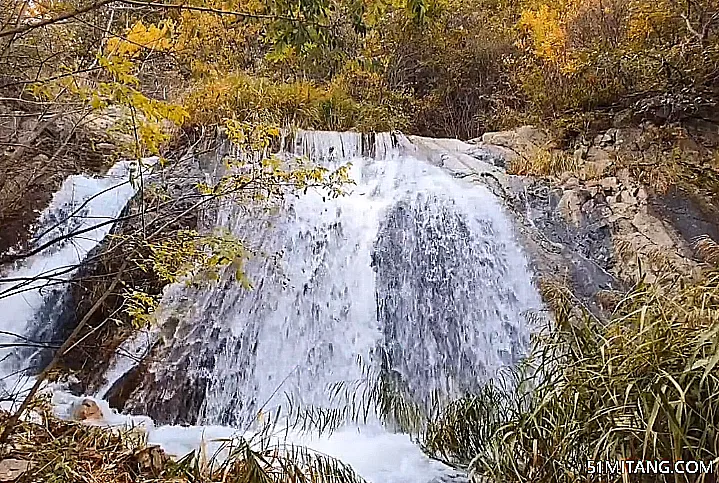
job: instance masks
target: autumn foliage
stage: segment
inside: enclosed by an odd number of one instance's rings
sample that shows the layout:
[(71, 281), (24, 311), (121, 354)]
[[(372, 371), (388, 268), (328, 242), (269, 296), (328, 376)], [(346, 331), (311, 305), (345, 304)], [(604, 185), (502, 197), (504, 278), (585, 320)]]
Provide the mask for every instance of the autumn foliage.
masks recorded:
[[(134, 91), (118, 92), (117, 85), (98, 84), (108, 79), (151, 98), (162, 88), (162, 99), (188, 104), (190, 115), (169, 111), (171, 123), (192, 125), (223, 122), (235, 105), (243, 118), (250, 108), (277, 121), (317, 128), (348, 129), (402, 129), (422, 134), (470, 138), (486, 130), (557, 117), (570, 112), (620, 106), (657, 93), (687, 91), (714, 98), (719, 59), (717, 36), (719, 9), (716, 0), (468, 0), (276, 0), (268, 3), (254, 0), (200, 0), (143, 7), (143, 2), (116, 0), (60, 23), (0, 38), (7, 45), (0, 69), (9, 77), (20, 75), (26, 80), (3, 85), (23, 86), (24, 95), (53, 95), (47, 84), (60, 70), (70, 77), (59, 89), (70, 89), (71, 83), (97, 109), (111, 102), (145, 105)], [(3, 31), (14, 25), (30, 25), (87, 5), (83, 2), (32, 2), (32, 8), (18, 0), (16, 8), (3, 12)], [(34, 63), (19, 58), (32, 45), (47, 50), (47, 59), (38, 57)], [(159, 147), (157, 131), (142, 134), (153, 152)]]

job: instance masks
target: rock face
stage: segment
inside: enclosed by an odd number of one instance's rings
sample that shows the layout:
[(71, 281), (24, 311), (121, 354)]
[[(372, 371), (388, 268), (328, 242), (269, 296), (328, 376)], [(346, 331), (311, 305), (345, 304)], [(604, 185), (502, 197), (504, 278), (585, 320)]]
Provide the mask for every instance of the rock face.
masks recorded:
[(546, 145), (549, 140), (549, 136), (543, 131), (532, 126), (523, 126), (514, 130), (495, 132), (489, 132), (484, 134), (481, 139), (482, 145), (491, 151), (495, 151), (499, 154), (503, 155), (507, 161), (511, 161), (519, 156), (527, 155)]
[[(550, 240), (568, 247), (577, 254), (592, 261), (619, 281), (630, 284), (643, 277), (650, 282), (669, 273), (678, 276), (690, 276), (696, 273), (700, 262), (693, 248), (695, 237), (707, 235), (719, 241), (718, 210), (695, 201), (691, 195), (672, 185), (671, 171), (674, 167), (665, 163), (679, 156), (688, 163), (711, 154), (719, 140), (703, 132), (692, 136), (683, 127), (661, 126), (646, 123), (630, 128), (611, 128), (587, 140), (580, 139), (573, 152), (577, 166), (574, 172), (567, 172), (539, 179), (525, 178), (523, 191), (516, 194), (524, 198), (534, 223)], [(519, 128), (515, 137), (505, 132), (484, 134), (481, 145), (488, 147), (487, 142), (496, 142), (503, 146), (512, 140), (527, 137), (526, 132), (534, 132), (536, 128)], [(533, 144), (515, 142), (512, 147), (523, 157), (532, 156)], [(534, 133), (530, 139), (547, 139)], [(635, 176), (644, 176), (641, 181)]]
[[(719, 212), (696, 201), (687, 193), (671, 185), (671, 178), (662, 177), (663, 164), (646, 179), (636, 179), (645, 163), (658, 163), (676, 154), (678, 145), (682, 155), (695, 156), (706, 152), (706, 146), (714, 146), (705, 134), (702, 143), (694, 142), (681, 127), (656, 127), (647, 123), (638, 127), (609, 129), (571, 147), (576, 165), (573, 170), (542, 177), (511, 176), (503, 169), (519, 158), (529, 159), (538, 149), (550, 146), (550, 136), (534, 127), (528, 126), (511, 131), (488, 133), (466, 144), (432, 140), (432, 149), (444, 150), (443, 165), (457, 176), (491, 186), (514, 212), (519, 232), (539, 275), (565, 278), (581, 298), (592, 304), (598, 291), (626, 288), (641, 279), (652, 283), (660, 277), (693, 277), (702, 265), (693, 247), (696, 237), (703, 235), (719, 240)], [(680, 140), (671, 146), (661, 140), (668, 136)], [(412, 138), (415, 143), (426, 140)]]
[(9, 482), (18, 481), (24, 473), (28, 471), (32, 467), (32, 463), (29, 461), (17, 459), (4, 459), (0, 461), (0, 482)]

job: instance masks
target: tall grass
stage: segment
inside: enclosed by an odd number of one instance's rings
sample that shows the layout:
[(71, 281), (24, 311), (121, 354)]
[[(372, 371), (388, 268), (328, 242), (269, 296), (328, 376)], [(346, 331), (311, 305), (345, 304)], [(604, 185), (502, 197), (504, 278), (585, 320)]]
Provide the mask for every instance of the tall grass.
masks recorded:
[[(490, 389), (477, 397), (447, 408), (444, 416), (429, 425), (425, 439), (428, 448), (435, 456), (467, 466), (475, 473), (499, 482), (563, 482), (594, 481), (588, 471), (588, 460), (694, 460), (719, 464), (719, 271), (713, 270), (698, 284), (663, 287), (640, 283), (619, 302), (609, 322), (602, 322), (583, 309), (575, 306), (567, 291), (557, 286), (545, 287), (545, 296), (554, 308), (555, 320), (553, 325), (537, 337), (535, 350), (518, 376), (518, 383), (510, 390)], [(716, 481), (716, 475), (631, 475), (631, 481)], [(604, 481), (622, 481), (627, 475), (604, 476)]]
[(405, 127), (407, 120), (391, 98), (383, 102), (371, 100), (355, 99), (341, 82), (320, 86), (307, 81), (277, 82), (267, 78), (240, 73), (202, 81), (187, 93), (184, 102), (190, 114), (189, 124), (198, 125), (220, 124), (226, 118), (237, 119), (241, 121), (271, 123), (282, 126), (290, 125), (308, 129), (336, 130), (341, 131), (356, 129), (361, 130), (388, 131)]

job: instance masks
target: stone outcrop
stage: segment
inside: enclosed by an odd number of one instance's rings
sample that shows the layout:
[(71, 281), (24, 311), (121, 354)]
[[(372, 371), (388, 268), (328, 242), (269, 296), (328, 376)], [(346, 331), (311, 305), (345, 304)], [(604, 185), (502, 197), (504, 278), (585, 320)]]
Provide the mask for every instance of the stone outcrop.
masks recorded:
[[(574, 149), (577, 170), (539, 179), (527, 179), (525, 184), (536, 187), (541, 186), (552, 201), (527, 200), (530, 205), (536, 205), (535, 217), (552, 220), (554, 235), (558, 235), (558, 221), (564, 221), (569, 232), (578, 230), (582, 241), (574, 246), (618, 279), (626, 283), (633, 283), (643, 276), (650, 283), (661, 276), (693, 276), (701, 263), (692, 246), (697, 236), (708, 235), (716, 240), (719, 234), (713, 213), (699, 210), (688, 194), (679, 192), (668, 177), (662, 178), (662, 169), (671, 170), (672, 166), (659, 165), (662, 161), (676, 156), (695, 157), (706, 155), (713, 146), (711, 142), (698, 142), (684, 128), (676, 126), (659, 126), (645, 123), (637, 127), (608, 129), (589, 139), (579, 139)], [(604, 250), (590, 250), (586, 241), (603, 239)], [(520, 155), (531, 156), (531, 150), (524, 150)], [(647, 172), (651, 174), (640, 181), (636, 176), (643, 176)], [(690, 213), (689, 222), (681, 214)], [(491, 133), (483, 138), (495, 139)], [(654, 163), (659, 166), (652, 172)]]
[[(514, 211), (519, 233), (531, 256), (536, 272), (541, 275), (566, 277), (579, 297), (592, 304), (598, 291), (626, 288), (640, 279), (653, 283), (660, 277), (694, 277), (703, 263), (693, 248), (696, 236), (707, 235), (719, 241), (719, 227), (716, 215), (702, 206), (661, 179), (647, 183), (635, 178), (637, 170), (630, 172), (631, 162), (641, 166), (641, 160), (661, 160), (675, 152), (678, 144), (688, 156), (706, 151), (706, 143), (697, 143), (680, 128), (661, 128), (647, 123), (638, 127), (609, 129), (589, 139), (580, 139), (569, 151), (574, 158), (576, 169), (554, 175), (538, 177), (509, 175), (505, 167), (518, 158), (530, 159), (539, 149), (553, 149), (549, 135), (529, 125), (512, 131), (489, 133), (467, 143), (457, 141), (409, 137), (416, 148), (415, 155), (431, 151), (431, 160), (442, 159), (439, 164), (456, 176), (487, 185), (506, 201), (508, 207)], [(667, 129), (679, 142), (671, 147), (657, 140), (667, 135)]]
[(499, 161), (498, 165), (503, 166), (507, 163), (511, 162), (520, 157), (530, 156), (538, 150), (545, 147), (549, 143), (550, 139), (546, 132), (533, 126), (523, 126), (513, 130), (494, 132), (487, 132), (482, 137), (469, 141), (470, 144), (474, 145), (481, 149), (474, 151), (475, 155), (480, 151), (484, 151), (490, 153), (495, 158), (495, 162)]
[(6, 459), (0, 460), (0, 482), (9, 482), (18, 481), (22, 476), (25, 473), (32, 467), (32, 462), (25, 460), (10, 458)]

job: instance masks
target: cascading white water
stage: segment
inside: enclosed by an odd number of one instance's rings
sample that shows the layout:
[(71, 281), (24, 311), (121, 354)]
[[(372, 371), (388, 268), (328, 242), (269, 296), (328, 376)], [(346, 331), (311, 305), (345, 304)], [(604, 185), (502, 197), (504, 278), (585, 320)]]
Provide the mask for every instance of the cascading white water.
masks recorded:
[[(255, 288), (248, 290), (228, 276), (211, 287), (170, 286), (165, 292), (156, 329), (122, 345), (131, 352), (157, 346), (144, 376), (126, 404), (126, 408), (166, 423), (202, 423), (203, 427), (158, 426), (149, 437), (177, 455), (212, 437), (226, 437), (249, 426), (261, 414), (286, 404), (286, 394), (305, 405), (330, 406), (329, 385), (363, 379), (358, 359), (405, 387), (414, 399), (424, 403), (435, 391), (451, 397), (473, 389), (519, 358), (527, 346), (530, 328), (523, 314), (541, 306), (524, 257), (513, 234), (511, 223), (497, 199), (487, 190), (453, 178), (444, 170), (412, 157), (400, 146), (406, 139), (386, 134), (371, 136), (349, 133), (299, 132), (291, 150), (332, 168), (351, 162), (351, 175), (356, 184), (347, 188), (349, 195), (331, 199), (318, 190), (287, 200), (279, 210), (233, 205), (218, 209), (214, 226), (230, 229), (254, 252), (245, 269)], [(425, 483), (441, 481), (448, 470), (424, 457), (405, 435), (392, 433), (375, 422), (359, 427), (348, 426), (329, 438), (292, 438), (352, 464), (368, 480), (375, 483)], [(128, 359), (117, 359), (112, 365), (100, 397), (133, 366)], [(64, 409), (74, 399), (65, 395), (57, 400)]]
[[(332, 200), (318, 190), (290, 200), (275, 214), (234, 205), (220, 210), (214, 225), (228, 228), (258, 254), (248, 265), (247, 274), (256, 287), (250, 291), (229, 279), (209, 288), (176, 287), (164, 302), (163, 316), (179, 321), (166, 350), (169, 356), (150, 366), (153, 382), (136, 393), (130, 406), (169, 422), (195, 422), (249, 426), (260, 411), (274, 411), (288, 396), (306, 405), (329, 406), (329, 386), (364, 378), (358, 358), (404, 385), (419, 402), (426, 402), (434, 392), (454, 396), (473, 389), (519, 358), (528, 344), (529, 328), (523, 314), (541, 304), (508, 219), (497, 199), (487, 190), (452, 178), (442, 170), (392, 149), (392, 137), (377, 137), (369, 150), (367, 137), (354, 133), (298, 133), (294, 150), (332, 168), (351, 162), (351, 176), (356, 182), (347, 195)], [(361, 157), (367, 151), (385, 153), (379, 158)]]
[[(254, 288), (249, 291), (227, 276), (216, 285), (201, 288), (176, 285), (166, 291), (159, 317), (159, 346), (146, 375), (125, 407), (167, 423), (196, 423), (249, 428), (259, 416), (286, 404), (287, 395), (305, 405), (331, 406), (328, 388), (334, 383), (365, 378), (357, 359), (404, 385), (418, 402), (426, 401), (435, 392), (453, 396), (471, 390), (517, 360), (527, 346), (530, 328), (523, 314), (542, 305), (502, 205), (487, 189), (452, 178), (446, 171), (407, 155), (390, 134), (373, 137), (350, 133), (299, 132), (291, 150), (331, 168), (351, 162), (351, 176), (356, 184), (348, 188), (349, 195), (333, 199), (316, 190), (286, 201), (281, 209), (271, 210), (235, 205), (219, 209), (213, 225), (231, 230), (256, 254), (245, 267)], [(374, 422), (354, 429), (351, 425), (326, 439), (291, 438), (352, 463), (363, 476), (376, 483), (414, 483), (442, 481), (448, 470), (424, 458), (405, 435), (393, 434)], [(166, 426), (158, 437), (165, 445), (185, 447), (201, 430)], [(104, 390), (127, 368), (116, 365)], [(222, 429), (212, 425), (208, 433), (226, 437)]]
[[(2, 379), (1, 387), (7, 387), (10, 392), (26, 377), (27, 351), (20, 351), (17, 347), (25, 342), (23, 337), (29, 335), (35, 327), (52, 326), (59, 311), (57, 304), (63, 304), (68, 282), (91, 250), (97, 246), (111, 230), (114, 222), (136, 191), (130, 181), (133, 163), (122, 161), (113, 166), (104, 176), (95, 178), (82, 175), (69, 176), (53, 197), (49, 206), (40, 216), (30, 248), (39, 248), (56, 240), (45, 249), (19, 262), (2, 273), (0, 281), (0, 328), (3, 332), (0, 338), (3, 347), (0, 351), (0, 372)], [(145, 164), (152, 164), (155, 159), (146, 159)]]

